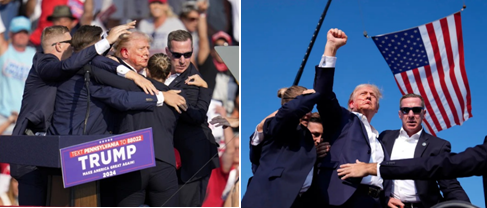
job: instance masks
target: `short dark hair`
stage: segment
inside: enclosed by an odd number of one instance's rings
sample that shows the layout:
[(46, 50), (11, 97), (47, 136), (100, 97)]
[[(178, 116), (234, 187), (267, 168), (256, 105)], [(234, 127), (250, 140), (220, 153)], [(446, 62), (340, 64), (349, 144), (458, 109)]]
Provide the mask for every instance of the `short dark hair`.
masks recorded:
[(410, 98), (419, 98), (421, 101), (421, 107), (425, 108), (423, 107), (425, 107), (424, 102), (424, 100), (421, 95), (416, 95), (418, 94), (409, 93), (411, 94), (407, 94), (401, 97), (400, 101), (399, 105), (400, 103), (399, 107), (403, 107), (401, 105), (403, 99)]
[(318, 112), (313, 112), (315, 113), (312, 113), (309, 119), (309, 123), (310, 122), (320, 123), (321, 125), (321, 121), (320, 114)]
[(172, 49), (171, 45), (171, 41), (185, 41), (189, 39), (191, 40), (191, 47), (193, 47), (193, 41), (191, 33), (185, 30), (176, 30), (171, 32), (170, 32), (168, 36), (168, 40), (167, 45), (170, 50)]
[(72, 38), (71, 45), (72, 45), (75, 52), (77, 52), (95, 43), (101, 39), (101, 35), (103, 31), (101, 27), (88, 25), (83, 25), (74, 33)]

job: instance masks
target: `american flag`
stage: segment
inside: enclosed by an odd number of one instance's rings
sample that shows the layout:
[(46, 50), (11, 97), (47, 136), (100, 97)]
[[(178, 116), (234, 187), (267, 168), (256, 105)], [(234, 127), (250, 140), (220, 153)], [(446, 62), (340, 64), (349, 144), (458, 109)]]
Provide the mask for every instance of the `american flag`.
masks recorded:
[(391, 70), (402, 94), (412, 93), (421, 95), (424, 99), (427, 112), (424, 119), (424, 126), (428, 132), (434, 135), (441, 130), (447, 129), (455, 125), (460, 125), (471, 117), (471, 102), (470, 91), (464, 64), (464, 54), (460, 11), (442, 19), (413, 28), (398, 32), (382, 35), (372, 37)]

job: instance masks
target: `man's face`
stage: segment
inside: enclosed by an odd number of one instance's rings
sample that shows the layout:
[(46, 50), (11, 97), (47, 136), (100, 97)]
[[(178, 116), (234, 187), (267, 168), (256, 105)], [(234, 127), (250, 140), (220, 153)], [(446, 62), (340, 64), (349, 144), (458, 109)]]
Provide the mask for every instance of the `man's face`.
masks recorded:
[[(190, 39), (189, 39), (185, 41), (171, 41), (171, 49), (167, 48), (166, 53), (168, 54), (171, 61), (172, 67), (171, 73), (182, 73), (189, 67), (192, 55), (189, 57), (185, 57), (181, 54), (192, 52), (192, 44)], [(178, 57), (176, 57), (180, 55), (182, 56)]]
[(190, 11), (186, 17), (181, 18), (182, 21), (185, 26), (189, 32), (193, 32), (197, 30), (198, 23), (199, 17), (199, 15), (197, 11), (193, 10), (191, 11)]
[(350, 102), (349, 104), (352, 111), (357, 112), (362, 112), (368, 110), (374, 111), (376, 114), (378, 110), (377, 100), (377, 96), (372, 87), (368, 86), (364, 86), (360, 88), (355, 92), (354, 97)]
[[(58, 43), (56, 44), (60, 44), (61, 54), (62, 52), (61, 60), (65, 60), (70, 57), (73, 51), (73, 49), (70, 44), (71, 43)], [(63, 34), (62, 39), (61, 39), (58, 41), (55, 42), (60, 42), (65, 41), (73, 39), (72, 38), (69, 32), (67, 32)]]
[(126, 50), (126, 54), (127, 54), (125, 58), (128, 64), (135, 68), (138, 72), (144, 68), (148, 66), (147, 65), (149, 57), (149, 52), (150, 46), (148, 40), (144, 38), (137, 38), (131, 40), (129, 46), (126, 48), (121, 50)]
[(321, 142), (323, 131), (323, 127), (321, 123), (313, 122), (309, 122), (308, 125), (308, 129), (311, 133), (314, 141), (315, 146), (319, 144)]
[(54, 18), (52, 21), (53, 25), (58, 26), (58, 25), (67, 27), (70, 31), (74, 25), (73, 24), (74, 21), (70, 18), (66, 17), (57, 17), (59, 18)]
[(415, 113), (414, 111), (406, 108), (421, 108), (421, 98), (412, 97), (410, 98), (406, 98), (401, 101), (401, 109), (405, 108), (407, 112), (402, 112), (402, 110), (399, 110), (399, 116), (402, 121), (402, 123), (404, 130), (410, 134), (413, 134), (418, 132), (423, 127), (421, 126), (426, 110), (421, 109), (420, 112)]
[(26, 31), (23, 30), (16, 33), (12, 33), (11, 35), (12, 43), (14, 46), (21, 47), (26, 47), (28, 45), (29, 39), (29, 35), (27, 31)]

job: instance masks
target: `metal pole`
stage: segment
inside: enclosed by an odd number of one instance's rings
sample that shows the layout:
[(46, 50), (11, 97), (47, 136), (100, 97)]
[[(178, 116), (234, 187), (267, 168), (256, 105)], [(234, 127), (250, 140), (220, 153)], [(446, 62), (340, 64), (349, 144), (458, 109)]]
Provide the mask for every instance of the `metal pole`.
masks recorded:
[(317, 26), (313, 34), (312, 38), (308, 47), (301, 65), (295, 78), (293, 85), (298, 85), (299, 82), (305, 66), (308, 58), (313, 46), (317, 36), (320, 30), (321, 26), (331, 2), (331, 0), (328, 0), (327, 4), (320, 18)]

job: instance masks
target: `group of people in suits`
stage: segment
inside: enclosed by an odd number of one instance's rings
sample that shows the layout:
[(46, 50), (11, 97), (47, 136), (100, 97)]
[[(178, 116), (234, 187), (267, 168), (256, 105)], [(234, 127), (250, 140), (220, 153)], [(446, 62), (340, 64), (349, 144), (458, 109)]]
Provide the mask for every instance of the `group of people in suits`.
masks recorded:
[[(405, 167), (416, 161), (434, 157), (443, 157), (443, 162), (460, 163), (454, 156), (446, 157), (452, 148), (449, 142), (426, 133), (421, 126), (425, 114), (424, 101), (420, 95), (408, 94), (401, 97), (398, 115), (402, 122), (402, 126), (399, 130), (385, 131), (380, 134), (371, 124), (372, 119), (379, 109), (379, 100), (382, 96), (377, 86), (370, 84), (359, 84), (351, 94), (346, 107), (341, 107), (333, 90), (333, 84), (337, 50), (346, 43), (348, 38), (344, 32), (338, 29), (330, 29), (327, 34), (327, 41), (321, 62), (316, 68), (314, 90), (308, 90), (304, 87), (294, 86), (287, 89), (282, 96), (281, 108), (264, 119), (257, 127), (250, 140), (250, 158), (254, 175), (242, 200), (242, 207), (412, 207), (416, 208), (431, 207), (445, 200), (460, 200), (469, 202), (469, 198), (453, 174), (431, 166), (417, 164), (411, 168)], [(310, 130), (300, 122), (304, 116), (312, 110), (316, 104), (322, 123), (322, 140), (315, 146)], [(319, 145), (328, 141), (331, 146), (325, 155), (320, 154)], [(430, 174), (415, 174), (426, 169), (430, 170)], [(380, 174), (373, 170), (380, 163)], [(392, 160), (416, 158), (397, 162), (393, 164)], [(441, 176), (436, 179), (427, 178), (434, 174)], [(391, 179), (422, 179), (420, 180), (389, 180)]]
[[(156, 166), (102, 180), (100, 186), (102, 206), (202, 206), (209, 178), (212, 169), (219, 166), (218, 158), (213, 157), (217, 154), (217, 145), (208, 126), (206, 114), (211, 97), (207, 84), (190, 61), (193, 52), (191, 34), (183, 30), (172, 31), (168, 36), (166, 54), (155, 54), (149, 58), (150, 37), (138, 31), (128, 31), (136, 26), (134, 22), (112, 28), (107, 35), (97, 26), (82, 26), (71, 36), (68, 29), (63, 26), (52, 26), (44, 29), (41, 40), (43, 51), (36, 54), (27, 80), (18, 121), (12, 134), (16, 135), (84, 135), (117, 134), (152, 127), (153, 132)], [(41, 206), (45, 205), (47, 190), (47, 171), (33, 166), (12, 165), (12, 174), (19, 182), (19, 204)], [(176, 169), (176, 154), (181, 156), (181, 169)], [(114, 54), (110, 58), (103, 56), (111, 47)]]

